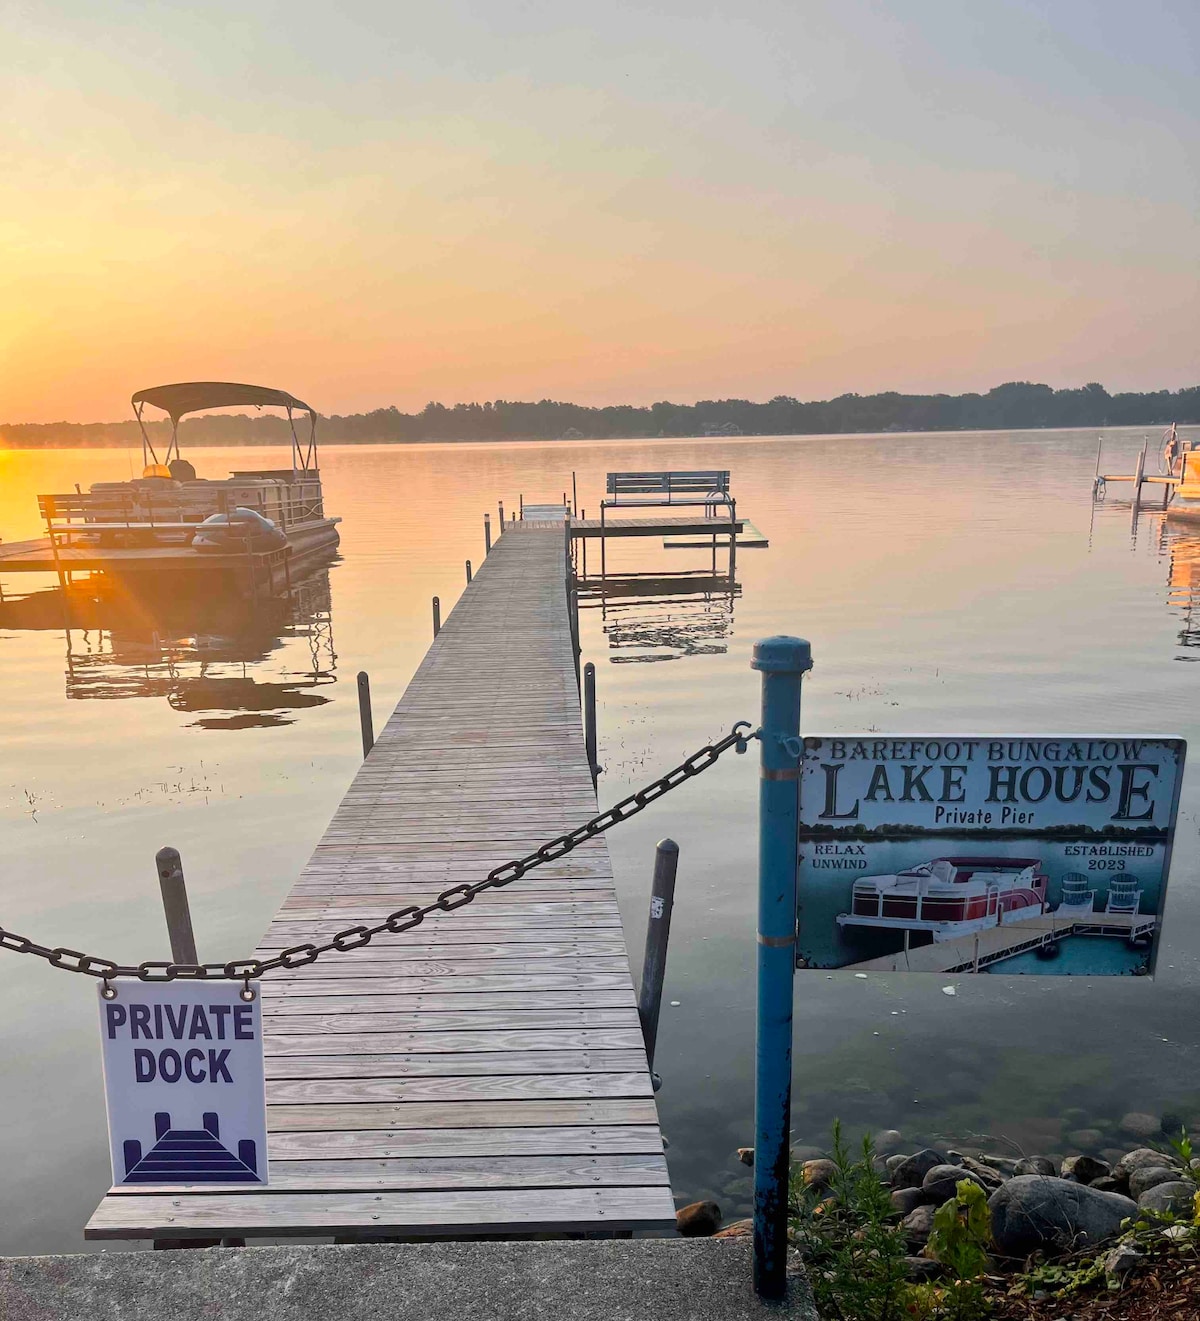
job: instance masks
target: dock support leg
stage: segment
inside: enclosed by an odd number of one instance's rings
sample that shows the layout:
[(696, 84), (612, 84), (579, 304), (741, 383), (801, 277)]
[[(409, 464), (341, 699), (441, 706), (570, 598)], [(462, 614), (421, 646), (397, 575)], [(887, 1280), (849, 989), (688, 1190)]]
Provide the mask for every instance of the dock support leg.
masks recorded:
[(164, 847), (156, 853), (156, 866), (170, 943), (173, 962), (177, 964), (198, 964), (198, 959), (180, 854), (174, 847)]
[(485, 513), (484, 518), (485, 552), (485, 556), (490, 553), (492, 546), (490, 514)]
[(469, 559), (465, 561), (466, 582), (469, 586), (472, 580), (472, 565)]
[(366, 671), (360, 671), (357, 676), (357, 685), (363, 755), (365, 759), (371, 751), (374, 744), (373, 717), (371, 703), (369, 677)]
[(436, 640), (441, 628), (441, 623), (440, 600), (438, 596), (433, 596), (432, 601), (433, 636)]
[(499, 531), (502, 535), (506, 524), (505, 523), (504, 506), (502, 501), (498, 501), (499, 527)]
[(668, 837), (657, 843), (642, 973), (639, 991), (638, 1009), (648, 1062), (652, 1077), (658, 1025), (666, 963), (679, 851), (678, 845)]
[(600, 770), (597, 757), (598, 753), (596, 697), (596, 676), (595, 665), (588, 661), (583, 670), (585, 748), (594, 788), (596, 787)]
[(793, 986), (796, 950), (798, 794), (801, 752), (799, 737), (801, 677), (812, 666), (810, 643), (794, 637), (772, 637), (756, 643), (751, 666), (762, 673), (761, 770), (759, 805), (759, 886), (757, 952), (757, 1020), (755, 1066), (754, 1289), (762, 1298), (781, 1299), (786, 1295), (787, 1215), (792, 1056)]

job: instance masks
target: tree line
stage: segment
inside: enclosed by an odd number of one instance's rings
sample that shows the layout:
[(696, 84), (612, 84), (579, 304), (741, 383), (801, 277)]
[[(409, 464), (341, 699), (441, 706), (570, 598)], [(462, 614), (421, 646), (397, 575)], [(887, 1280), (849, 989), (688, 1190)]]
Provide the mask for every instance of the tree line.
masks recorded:
[[(1110, 393), (1098, 383), (1060, 391), (1043, 384), (1013, 381), (983, 393), (914, 395), (891, 392), (872, 395), (845, 394), (831, 400), (804, 402), (782, 394), (764, 403), (740, 399), (593, 407), (551, 400), (523, 402), (501, 400), (447, 406), (433, 401), (418, 413), (404, 413), (393, 406), (364, 413), (323, 417), (318, 431), (322, 443), (414, 443), (426, 441), (594, 440), (735, 435), (779, 435), (924, 431), (993, 430), (1200, 423), (1200, 385), (1174, 391)], [(0, 447), (33, 448), (140, 445), (136, 421), (115, 423), (48, 423), (0, 424)], [(183, 420), (179, 429), (182, 443), (226, 445), (288, 442), (288, 424), (283, 417), (216, 414)], [(169, 423), (156, 421), (147, 427), (156, 444), (169, 435)], [(308, 420), (301, 418), (298, 428), (303, 439)]]

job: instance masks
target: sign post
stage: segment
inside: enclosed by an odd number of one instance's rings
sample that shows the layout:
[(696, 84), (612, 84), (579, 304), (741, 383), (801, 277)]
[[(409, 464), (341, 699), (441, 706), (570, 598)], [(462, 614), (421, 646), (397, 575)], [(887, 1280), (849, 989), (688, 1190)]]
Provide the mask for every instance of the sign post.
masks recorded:
[(259, 994), (248, 999), (238, 982), (193, 980), (153, 983), (122, 980), (102, 983), (99, 1002), (113, 1185), (266, 1184), (268, 1176), (263, 1051)]
[(808, 641), (780, 635), (760, 641), (754, 647), (752, 667), (762, 673), (759, 881), (757, 949), (758, 986), (755, 1066), (754, 1287), (761, 1297), (778, 1300), (786, 1295), (787, 1211), (790, 1151), (793, 994), (796, 936), (798, 790), (802, 747), (799, 737), (801, 678), (813, 665)]

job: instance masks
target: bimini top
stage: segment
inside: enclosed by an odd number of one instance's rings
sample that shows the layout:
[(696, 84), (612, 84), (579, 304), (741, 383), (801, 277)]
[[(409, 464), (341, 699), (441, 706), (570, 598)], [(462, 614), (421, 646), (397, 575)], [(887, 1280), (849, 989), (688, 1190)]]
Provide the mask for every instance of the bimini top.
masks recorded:
[(159, 386), (137, 392), (132, 397), (131, 402), (140, 415), (139, 405), (148, 403), (168, 413), (175, 424), (185, 414), (205, 409), (242, 405), (260, 406), (270, 405), (303, 410), (315, 416), (315, 409), (284, 391), (254, 385), (226, 382), (187, 382)]

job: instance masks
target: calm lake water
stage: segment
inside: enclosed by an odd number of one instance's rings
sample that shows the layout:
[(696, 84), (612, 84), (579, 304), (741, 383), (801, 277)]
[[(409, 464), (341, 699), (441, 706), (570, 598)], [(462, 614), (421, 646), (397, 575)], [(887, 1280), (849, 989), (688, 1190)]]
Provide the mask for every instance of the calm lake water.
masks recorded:
[[(582, 612), (583, 657), (598, 665), (603, 803), (622, 795), (758, 709), (758, 678), (748, 668), (754, 640), (784, 630), (810, 638), (816, 663), (802, 702), (805, 729), (813, 732), (1168, 734), (1200, 739), (1200, 611), (1200, 532), (1146, 510), (1134, 526), (1122, 487), (1092, 511), (1095, 431), (604, 443), (328, 448), (321, 454), (328, 510), (343, 516), (341, 559), (302, 585), (290, 607), (249, 617), (215, 603), (99, 604), (67, 626), (52, 582), (10, 575), (5, 593), (47, 592), (0, 608), (0, 923), (44, 941), (131, 961), (168, 954), (152, 857), (167, 842), (182, 850), (202, 958), (248, 954), (307, 858), (360, 761), (354, 674), (370, 671), (378, 727), (429, 645), (431, 596), (448, 609), (464, 583), (464, 560), (483, 556), (483, 512), (562, 494), (576, 471), (580, 505), (594, 513), (607, 470), (730, 467), (739, 509), (770, 538), (770, 548), (739, 553), (734, 596), (632, 599), (607, 614)], [(1157, 978), (797, 976), (795, 1142), (821, 1144), (836, 1116), (856, 1130), (899, 1127), (908, 1142), (991, 1132), (1033, 1152), (1064, 1151), (1064, 1129), (1095, 1128), (1113, 1145), (1115, 1123), (1130, 1109), (1200, 1117), (1197, 1065), (1197, 768), (1186, 776)], [(609, 836), (629, 943), (640, 958), (655, 839), (671, 834), (682, 851), (657, 1066), (665, 1081), (659, 1102), (679, 1199), (715, 1196), (730, 1215), (744, 1212), (751, 1185), (733, 1150), (751, 1142), (757, 759), (731, 757)], [(94, 985), (30, 959), (0, 952), (0, 1254), (83, 1250), (82, 1226), (109, 1184)], [(124, 451), (0, 453), (0, 534), (10, 540), (39, 534), (35, 494), (129, 475)], [(704, 567), (704, 551), (663, 550), (649, 540), (618, 546), (609, 571)], [(195, 451), (201, 476), (278, 461), (276, 452)], [(1106, 433), (1105, 468), (1130, 472), (1145, 432)]]

